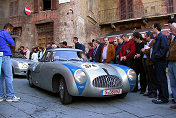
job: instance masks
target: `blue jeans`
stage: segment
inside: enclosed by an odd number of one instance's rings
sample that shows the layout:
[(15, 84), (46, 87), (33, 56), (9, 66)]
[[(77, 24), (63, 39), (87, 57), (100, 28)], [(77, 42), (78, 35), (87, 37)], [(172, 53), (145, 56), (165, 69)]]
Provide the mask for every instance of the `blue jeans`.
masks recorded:
[(2, 61), (2, 57), (0, 55), (0, 75), (1, 77), (1, 73)]
[(175, 102), (176, 100), (176, 62), (169, 62), (168, 65), (168, 70), (169, 74), (170, 82), (172, 93), (174, 97)]
[[(14, 96), (13, 82), (12, 84), (13, 80), (12, 69), (11, 59), (10, 56), (3, 56), (2, 59), (2, 72), (0, 78), (0, 97), (2, 97), (7, 96), (5, 97), (10, 98)], [(6, 94), (5, 96), (4, 87), (4, 83), (5, 82), (6, 90)]]

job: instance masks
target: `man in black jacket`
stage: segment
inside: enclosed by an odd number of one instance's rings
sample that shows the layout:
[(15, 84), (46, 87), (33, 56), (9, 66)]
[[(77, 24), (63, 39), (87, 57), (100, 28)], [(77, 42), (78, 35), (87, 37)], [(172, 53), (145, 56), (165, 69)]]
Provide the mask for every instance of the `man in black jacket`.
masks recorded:
[(157, 98), (151, 101), (154, 102), (155, 104), (159, 104), (168, 103), (169, 96), (168, 89), (168, 84), (166, 74), (166, 64), (167, 66), (166, 58), (166, 54), (169, 49), (168, 41), (166, 36), (165, 35), (161, 33), (161, 27), (160, 23), (154, 23), (153, 27), (152, 25), (153, 31), (156, 35), (155, 42), (153, 46), (152, 52), (151, 59), (154, 63), (156, 68), (156, 74), (157, 84), (157, 88), (159, 92), (158, 98)]
[(102, 44), (100, 44), (100, 42), (98, 40), (94, 40), (93, 42), (94, 48), (95, 46), (92, 57), (94, 63), (95, 62), (101, 62), (100, 58), (101, 58)]
[(79, 49), (85, 51), (85, 46), (84, 45), (79, 43), (78, 40), (78, 38), (77, 37), (73, 37), (73, 43), (75, 43), (75, 49)]

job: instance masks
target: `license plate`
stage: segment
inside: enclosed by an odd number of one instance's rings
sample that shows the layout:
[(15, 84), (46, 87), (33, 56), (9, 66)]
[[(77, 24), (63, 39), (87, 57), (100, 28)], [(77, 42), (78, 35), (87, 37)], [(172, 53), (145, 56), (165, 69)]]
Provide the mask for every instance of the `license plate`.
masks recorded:
[(122, 94), (122, 89), (115, 89), (111, 90), (102, 90), (102, 94), (103, 96), (107, 95), (111, 95)]

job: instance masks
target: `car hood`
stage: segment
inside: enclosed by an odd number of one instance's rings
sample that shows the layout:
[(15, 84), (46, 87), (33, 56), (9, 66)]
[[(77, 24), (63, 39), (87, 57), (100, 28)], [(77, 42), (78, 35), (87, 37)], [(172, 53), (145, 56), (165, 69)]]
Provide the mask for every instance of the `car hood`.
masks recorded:
[(84, 72), (88, 74), (86, 75), (92, 78), (95, 78), (102, 75), (113, 75), (120, 76), (120, 73), (124, 73), (125, 71), (125, 73), (131, 68), (129, 68), (125, 66), (114, 64), (99, 63), (87, 62), (76, 62), (73, 61), (69, 62), (65, 62), (66, 65), (70, 65), (78, 67), (81, 69), (83, 69)]
[(17, 58), (11, 58), (12, 61), (15, 61), (23, 63), (27, 63), (31, 64), (35, 62), (32, 61), (27, 59)]

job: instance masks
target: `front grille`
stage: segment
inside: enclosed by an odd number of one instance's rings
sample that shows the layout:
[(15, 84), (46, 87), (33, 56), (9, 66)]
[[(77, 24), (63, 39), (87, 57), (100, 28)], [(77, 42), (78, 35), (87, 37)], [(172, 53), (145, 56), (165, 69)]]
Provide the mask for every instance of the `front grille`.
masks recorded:
[(114, 75), (104, 75), (102, 76), (96, 77), (93, 81), (92, 83), (94, 87), (105, 88), (118, 88), (122, 87), (122, 80), (118, 77)]

